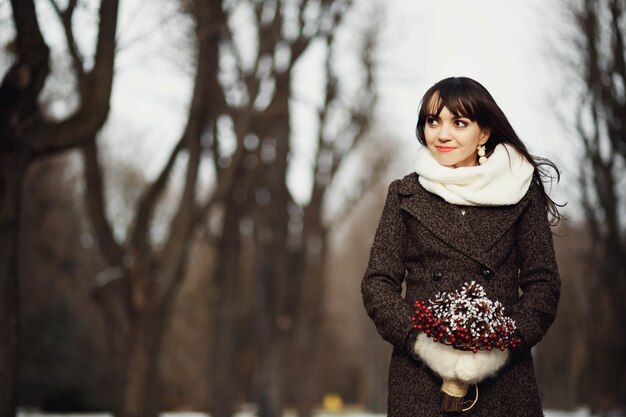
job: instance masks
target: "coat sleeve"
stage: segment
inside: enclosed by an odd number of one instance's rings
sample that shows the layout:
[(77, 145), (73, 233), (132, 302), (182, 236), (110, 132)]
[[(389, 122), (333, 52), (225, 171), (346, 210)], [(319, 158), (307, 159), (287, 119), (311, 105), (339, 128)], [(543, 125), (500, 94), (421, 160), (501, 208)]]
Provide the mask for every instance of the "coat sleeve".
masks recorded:
[(519, 285), (522, 293), (511, 315), (517, 326), (517, 331), (522, 341), (521, 349), (530, 349), (541, 340), (556, 317), (560, 293), (560, 278), (556, 262), (551, 231), (547, 216), (547, 211), (542, 194), (537, 185), (533, 184), (529, 190), (531, 200), (521, 217), (518, 227), (518, 237), (517, 246), (520, 265), (519, 276)]
[(394, 346), (415, 357), (413, 348), (417, 335), (417, 331), (412, 326), (411, 318), (413, 311), (409, 303), (401, 295), (405, 272), (401, 256), (407, 240), (406, 235), (406, 228), (399, 206), (398, 188), (400, 180), (395, 180), (390, 185), (381, 217), (378, 225), (370, 252), (369, 261), (361, 283), (361, 290), (364, 306), (369, 316), (373, 321), (380, 335)]

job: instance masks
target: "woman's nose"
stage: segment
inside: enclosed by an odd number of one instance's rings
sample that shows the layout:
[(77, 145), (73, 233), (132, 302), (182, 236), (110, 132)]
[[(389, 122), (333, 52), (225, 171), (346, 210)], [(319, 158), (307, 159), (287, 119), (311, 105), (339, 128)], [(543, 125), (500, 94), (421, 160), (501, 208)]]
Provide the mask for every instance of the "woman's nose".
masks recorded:
[(442, 125), (439, 131), (438, 138), (441, 140), (451, 140), (450, 129), (446, 124)]

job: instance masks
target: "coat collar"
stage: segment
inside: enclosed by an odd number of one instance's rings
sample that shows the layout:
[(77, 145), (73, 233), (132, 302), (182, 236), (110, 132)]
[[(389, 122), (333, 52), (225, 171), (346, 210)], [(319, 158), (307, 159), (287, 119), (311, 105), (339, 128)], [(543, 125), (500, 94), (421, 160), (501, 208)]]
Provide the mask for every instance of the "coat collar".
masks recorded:
[(440, 197), (425, 190), (419, 182), (417, 173), (411, 173), (402, 179), (398, 188), (398, 192), (402, 197), (400, 201), (400, 207), (409, 213), (434, 234), (452, 247), (486, 266), (493, 268), (492, 262), (487, 252), (514, 223), (524, 210), (528, 203), (527, 194), (518, 204), (503, 206), (463, 206), (466, 211), (465, 215), (461, 214), (460, 207), (447, 202)]

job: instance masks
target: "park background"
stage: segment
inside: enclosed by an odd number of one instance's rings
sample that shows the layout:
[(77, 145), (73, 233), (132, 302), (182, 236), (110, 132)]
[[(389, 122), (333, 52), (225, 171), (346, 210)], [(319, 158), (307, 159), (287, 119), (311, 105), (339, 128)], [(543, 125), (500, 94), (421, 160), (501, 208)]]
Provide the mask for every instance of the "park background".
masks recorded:
[(238, 413), (275, 417), (288, 413), (304, 417), (319, 413), (384, 413), (390, 347), (380, 337), (363, 309), (359, 288), (388, 184), (412, 171), (418, 144), (414, 134), (418, 101), (429, 86), (447, 76), (470, 76), (490, 91), (533, 154), (551, 158), (559, 167), (563, 179), (549, 190), (567, 218), (553, 231), (563, 285), (558, 317), (547, 336), (533, 351), (542, 401), (547, 409), (583, 415), (624, 415), (626, 407), (626, 260), (626, 168), (626, 1), (618, 0), (493, 1), (255, 0), (0, 0), (0, 416), (38, 412), (107, 412), (119, 417), (154, 417), (161, 411), (195, 411), (225, 417)]

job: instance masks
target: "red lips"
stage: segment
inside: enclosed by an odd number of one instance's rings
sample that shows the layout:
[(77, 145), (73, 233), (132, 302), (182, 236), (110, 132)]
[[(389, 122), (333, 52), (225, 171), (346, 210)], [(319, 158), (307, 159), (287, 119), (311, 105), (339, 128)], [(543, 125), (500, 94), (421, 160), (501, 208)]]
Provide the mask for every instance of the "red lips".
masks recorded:
[(435, 146), (436, 149), (441, 152), (448, 152), (452, 151), (457, 148), (452, 147), (442, 146)]

